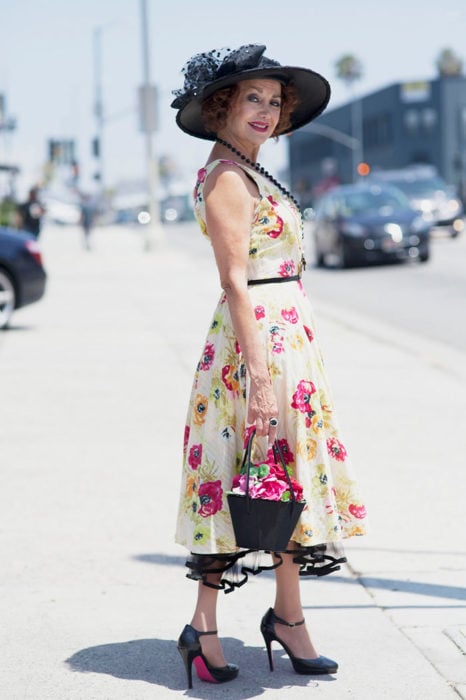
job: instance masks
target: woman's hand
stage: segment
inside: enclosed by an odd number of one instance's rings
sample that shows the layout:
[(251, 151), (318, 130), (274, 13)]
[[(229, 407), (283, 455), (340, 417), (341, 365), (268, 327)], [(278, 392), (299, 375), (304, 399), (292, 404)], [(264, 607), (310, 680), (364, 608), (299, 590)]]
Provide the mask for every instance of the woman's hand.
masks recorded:
[(270, 419), (278, 419), (278, 411), (277, 402), (269, 379), (268, 377), (262, 380), (251, 380), (249, 395), (249, 403), (247, 420), (249, 424), (256, 426), (256, 433), (260, 436), (268, 436), (270, 444), (274, 442), (277, 432), (277, 426), (270, 425)]

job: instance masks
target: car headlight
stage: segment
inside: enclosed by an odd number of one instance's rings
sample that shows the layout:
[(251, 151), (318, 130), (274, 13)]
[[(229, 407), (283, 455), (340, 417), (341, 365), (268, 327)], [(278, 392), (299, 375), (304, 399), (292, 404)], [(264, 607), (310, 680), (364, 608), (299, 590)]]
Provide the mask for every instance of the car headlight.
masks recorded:
[(403, 237), (403, 231), (400, 225), (393, 223), (389, 223), (384, 226), (384, 231), (389, 234), (394, 242), (398, 243), (402, 241)]
[(413, 219), (411, 226), (411, 230), (415, 232), (425, 231), (429, 229), (430, 225), (430, 221), (424, 216), (418, 216)]
[(453, 198), (448, 201), (448, 209), (451, 215), (454, 216), (459, 212), (461, 207), (461, 203), (456, 199)]

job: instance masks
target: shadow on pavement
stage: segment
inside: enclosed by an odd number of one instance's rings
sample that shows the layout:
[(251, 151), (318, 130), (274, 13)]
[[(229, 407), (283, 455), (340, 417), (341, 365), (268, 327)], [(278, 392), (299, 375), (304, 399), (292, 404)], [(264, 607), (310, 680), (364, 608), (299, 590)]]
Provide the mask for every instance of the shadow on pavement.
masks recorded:
[(21, 325), (13, 322), (4, 328), (0, 330), (0, 333), (10, 333), (24, 331), (34, 331), (38, 328), (36, 326), (31, 324), (29, 325)]
[[(331, 582), (353, 585), (362, 585), (366, 588), (379, 589), (411, 594), (455, 600), (466, 601), (466, 592), (466, 588), (446, 585), (408, 580), (360, 576), (356, 578), (332, 575)], [(157, 565), (175, 565), (184, 566), (186, 557), (161, 554), (152, 554), (134, 555), (134, 560)], [(345, 605), (337, 607), (388, 607), (392, 608), (411, 607), (406, 605), (382, 606), (376, 604), (372, 605)], [(331, 606), (311, 606), (316, 608), (323, 607), (336, 607)], [(466, 607), (466, 604), (453, 607)], [(436, 607), (423, 605), (419, 607)]]
[(458, 551), (445, 549), (439, 550), (409, 549), (382, 547), (358, 546), (351, 543), (351, 549), (348, 551), (374, 552), (379, 553), (383, 552), (392, 553), (399, 555), (434, 556), (436, 557), (441, 556), (466, 556), (466, 551)]
[[(87, 673), (100, 673), (127, 680), (143, 681), (173, 690), (185, 690), (189, 696), (216, 699), (220, 696), (219, 686), (198, 681), (193, 668), (193, 690), (188, 691), (185, 671), (174, 640), (150, 639), (140, 639), (125, 642), (105, 644), (80, 650), (65, 661), (72, 671)], [(285, 654), (282, 650), (274, 652), (275, 671), (271, 673), (268, 668), (268, 663), (265, 650), (257, 647), (244, 646), (242, 642), (233, 638), (221, 638), (227, 657), (240, 665), (240, 676), (234, 681), (225, 685), (225, 695), (229, 695), (234, 689), (241, 694), (236, 697), (247, 698), (264, 694), (267, 689), (289, 688), (290, 685), (307, 687), (316, 686), (317, 681), (307, 676), (298, 676), (293, 670), (289, 660), (279, 658)], [(332, 676), (319, 676), (319, 682), (330, 682), (337, 680)]]
[(145, 554), (135, 555), (133, 558), (134, 560), (146, 563), (161, 565), (167, 565), (172, 566), (176, 565), (184, 567), (186, 560), (187, 556), (176, 556), (172, 555), (160, 554), (152, 553), (154, 554)]
[(465, 605), (457, 607), (466, 607), (466, 589), (461, 587), (405, 580), (366, 577), (364, 576), (359, 579), (365, 587), (373, 589), (382, 589), (425, 596), (442, 598), (463, 601)]
[[(382, 577), (359, 576), (356, 578), (347, 578), (340, 576), (332, 576), (331, 581), (337, 583), (355, 585), (353, 584), (361, 585), (365, 588), (391, 591), (417, 595), (463, 601), (463, 605), (448, 606), (444, 605), (439, 606), (431, 605), (410, 606), (406, 605), (380, 605), (375, 604), (372, 606), (363, 605), (337, 606), (328, 606), (333, 607), (383, 607), (384, 609), (393, 608), (421, 607), (425, 608), (444, 607), (451, 607), (466, 608), (466, 589), (462, 587), (402, 579), (393, 579)], [(317, 608), (321, 606), (311, 606)]]

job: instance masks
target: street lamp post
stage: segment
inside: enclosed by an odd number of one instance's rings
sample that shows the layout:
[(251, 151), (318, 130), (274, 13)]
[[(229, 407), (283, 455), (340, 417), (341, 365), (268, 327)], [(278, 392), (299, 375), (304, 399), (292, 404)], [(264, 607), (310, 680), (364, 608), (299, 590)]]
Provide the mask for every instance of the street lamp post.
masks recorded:
[(103, 26), (95, 27), (93, 40), (94, 48), (94, 78), (95, 82), (94, 89), (94, 113), (96, 120), (96, 134), (93, 147), (93, 152), (98, 164), (98, 170), (96, 174), (99, 185), (100, 195), (103, 201), (105, 183), (104, 174), (103, 140), (104, 124), (104, 115), (102, 89), (102, 36)]
[(352, 98), (351, 111), (352, 133), (355, 143), (355, 147), (352, 152), (352, 168), (353, 182), (358, 181), (358, 167), (363, 159), (363, 144), (362, 121), (362, 102), (360, 98), (356, 97), (353, 88), (351, 91)]
[(352, 181), (356, 182), (358, 178), (358, 166), (361, 162), (363, 158), (363, 138), (362, 115), (362, 102), (360, 98), (356, 100), (354, 89), (354, 83), (361, 79), (363, 72), (362, 65), (355, 55), (349, 54), (344, 54), (336, 63), (337, 76), (347, 85), (351, 92), (351, 127), (352, 135), (355, 140), (356, 146), (352, 153)]
[(146, 166), (147, 187), (149, 200), (149, 210), (150, 220), (145, 226), (144, 249), (149, 252), (156, 244), (161, 245), (164, 241), (164, 231), (160, 221), (160, 210), (158, 198), (158, 182), (159, 178), (157, 160), (154, 149), (153, 134), (156, 130), (156, 91), (150, 80), (150, 58), (148, 24), (147, 0), (140, 0), (143, 76), (143, 84), (139, 90), (140, 102), (140, 115), (141, 127), (144, 134)]

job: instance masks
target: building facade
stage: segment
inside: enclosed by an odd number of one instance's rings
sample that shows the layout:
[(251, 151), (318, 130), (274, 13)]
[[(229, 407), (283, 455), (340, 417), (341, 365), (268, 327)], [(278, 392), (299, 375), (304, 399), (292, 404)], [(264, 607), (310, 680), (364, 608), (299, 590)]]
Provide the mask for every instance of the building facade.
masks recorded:
[(466, 77), (440, 77), (434, 80), (394, 84), (325, 113), (317, 120), (289, 136), (290, 184), (305, 206), (334, 182), (348, 183), (359, 179), (356, 167), (359, 160), (367, 163), (371, 171), (401, 168), (420, 163), (433, 165), (445, 180), (456, 187), (465, 199), (466, 192)]

